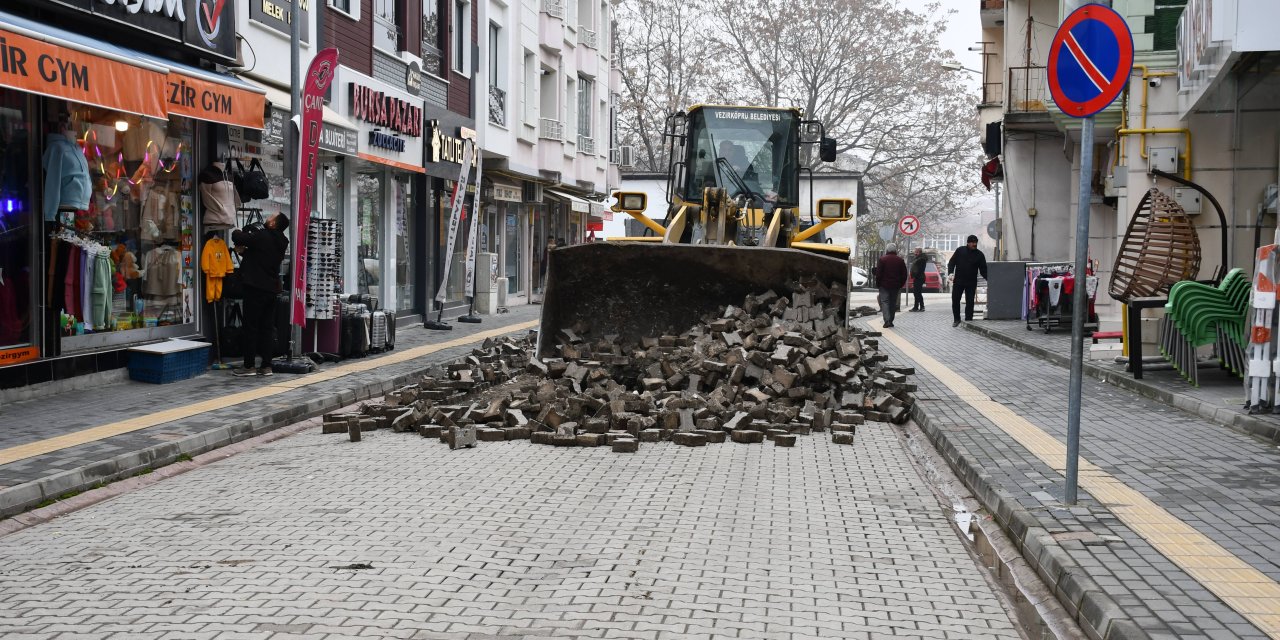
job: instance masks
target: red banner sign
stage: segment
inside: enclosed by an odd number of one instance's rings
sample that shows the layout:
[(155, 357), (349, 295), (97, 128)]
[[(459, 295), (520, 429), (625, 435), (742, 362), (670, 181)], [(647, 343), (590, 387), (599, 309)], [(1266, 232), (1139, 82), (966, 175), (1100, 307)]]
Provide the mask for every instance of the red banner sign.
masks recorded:
[(294, 219), (293, 275), (291, 323), (300, 326), (305, 325), (305, 308), (307, 269), (307, 251), (306, 242), (317, 168), (322, 125), (324, 96), (333, 79), (338, 62), (338, 49), (329, 47), (319, 52), (312, 61), (304, 78), (298, 162), (296, 214)]

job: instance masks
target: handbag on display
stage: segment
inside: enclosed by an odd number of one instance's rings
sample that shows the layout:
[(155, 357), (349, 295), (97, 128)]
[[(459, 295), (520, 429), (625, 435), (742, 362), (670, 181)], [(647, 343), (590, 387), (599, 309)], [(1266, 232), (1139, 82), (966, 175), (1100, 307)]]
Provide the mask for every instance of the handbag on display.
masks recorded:
[[(243, 316), (240, 304), (229, 304), (227, 312), (226, 321), (219, 334), (219, 352), (222, 357), (237, 357), (243, 355)], [(224, 282), (224, 291), (226, 286)]]
[(238, 159), (234, 160), (233, 180), (238, 194), (242, 202), (246, 202), (257, 199), (263, 199), (269, 197), (269, 185), (267, 177), (259, 160), (254, 157), (247, 168)]

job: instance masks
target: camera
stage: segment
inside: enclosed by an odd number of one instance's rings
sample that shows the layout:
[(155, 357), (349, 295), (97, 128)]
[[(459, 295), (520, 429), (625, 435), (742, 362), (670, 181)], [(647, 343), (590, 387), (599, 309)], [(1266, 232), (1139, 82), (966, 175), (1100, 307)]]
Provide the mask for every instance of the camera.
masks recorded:
[(1158, 77), (1148, 79), (1148, 83), (1150, 87), (1155, 88), (1161, 86), (1162, 79)]

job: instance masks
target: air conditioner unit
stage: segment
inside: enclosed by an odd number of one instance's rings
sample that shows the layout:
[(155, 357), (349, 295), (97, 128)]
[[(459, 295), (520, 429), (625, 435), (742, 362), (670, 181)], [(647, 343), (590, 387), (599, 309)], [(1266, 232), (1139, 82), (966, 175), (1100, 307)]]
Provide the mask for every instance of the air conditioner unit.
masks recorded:
[(621, 149), (621, 159), (619, 165), (623, 167), (633, 167), (635, 162), (636, 150), (634, 146), (623, 146)]
[(543, 200), (543, 185), (539, 183), (530, 181), (524, 181), (522, 189), (522, 200), (527, 203), (541, 203)]

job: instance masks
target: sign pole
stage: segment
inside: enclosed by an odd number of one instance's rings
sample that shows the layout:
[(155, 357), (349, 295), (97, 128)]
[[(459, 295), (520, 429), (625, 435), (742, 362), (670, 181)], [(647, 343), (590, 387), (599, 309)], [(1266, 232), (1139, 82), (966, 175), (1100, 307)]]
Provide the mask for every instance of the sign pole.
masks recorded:
[(1088, 238), (1090, 223), (1090, 204), (1093, 157), (1094, 117), (1090, 116), (1081, 120), (1080, 165), (1075, 243), (1075, 264), (1074, 271), (1076, 283), (1073, 293), (1072, 342), (1069, 389), (1065, 503), (1073, 505), (1077, 503), (1078, 469), (1082, 382), (1084, 326), (1087, 318), (1088, 300), (1086, 289), (1086, 266), (1088, 255)]
[(1112, 103), (1127, 86), (1133, 63), (1134, 49), (1132, 33), (1123, 17), (1110, 8), (1099, 4), (1084, 4), (1067, 16), (1057, 30), (1050, 47), (1047, 69), (1047, 80), (1052, 98), (1063, 114), (1081, 119), (1081, 130), (1074, 274), (1071, 357), (1068, 396), (1068, 424), (1066, 446), (1064, 502), (1074, 506), (1077, 502), (1084, 329), (1088, 311), (1088, 279), (1087, 268), (1089, 236), (1091, 185), (1094, 161), (1094, 115)]
[[(302, 117), (302, 97), (303, 87), (300, 64), (300, 39), (301, 21), (297, 15), (298, 2), (294, 2), (290, 10), (290, 56), (291, 120), (300, 126)], [(300, 148), (301, 131), (291, 126), (287, 133), (286, 155), (289, 159), (287, 167), (290, 177), (290, 203), (296, 207), (299, 203), (301, 159)], [(293, 318), (291, 309), (290, 348), (289, 360), (301, 358), (302, 324), (306, 321)], [(305, 236), (299, 233), (301, 221), (295, 216), (293, 234), (294, 245), (291, 250), (296, 256), (305, 251)], [(297, 291), (293, 291), (290, 301), (291, 306), (296, 306)], [(292, 269), (289, 274), (295, 282), (300, 278)], [(293, 269), (299, 269), (298, 260), (293, 260)]]

